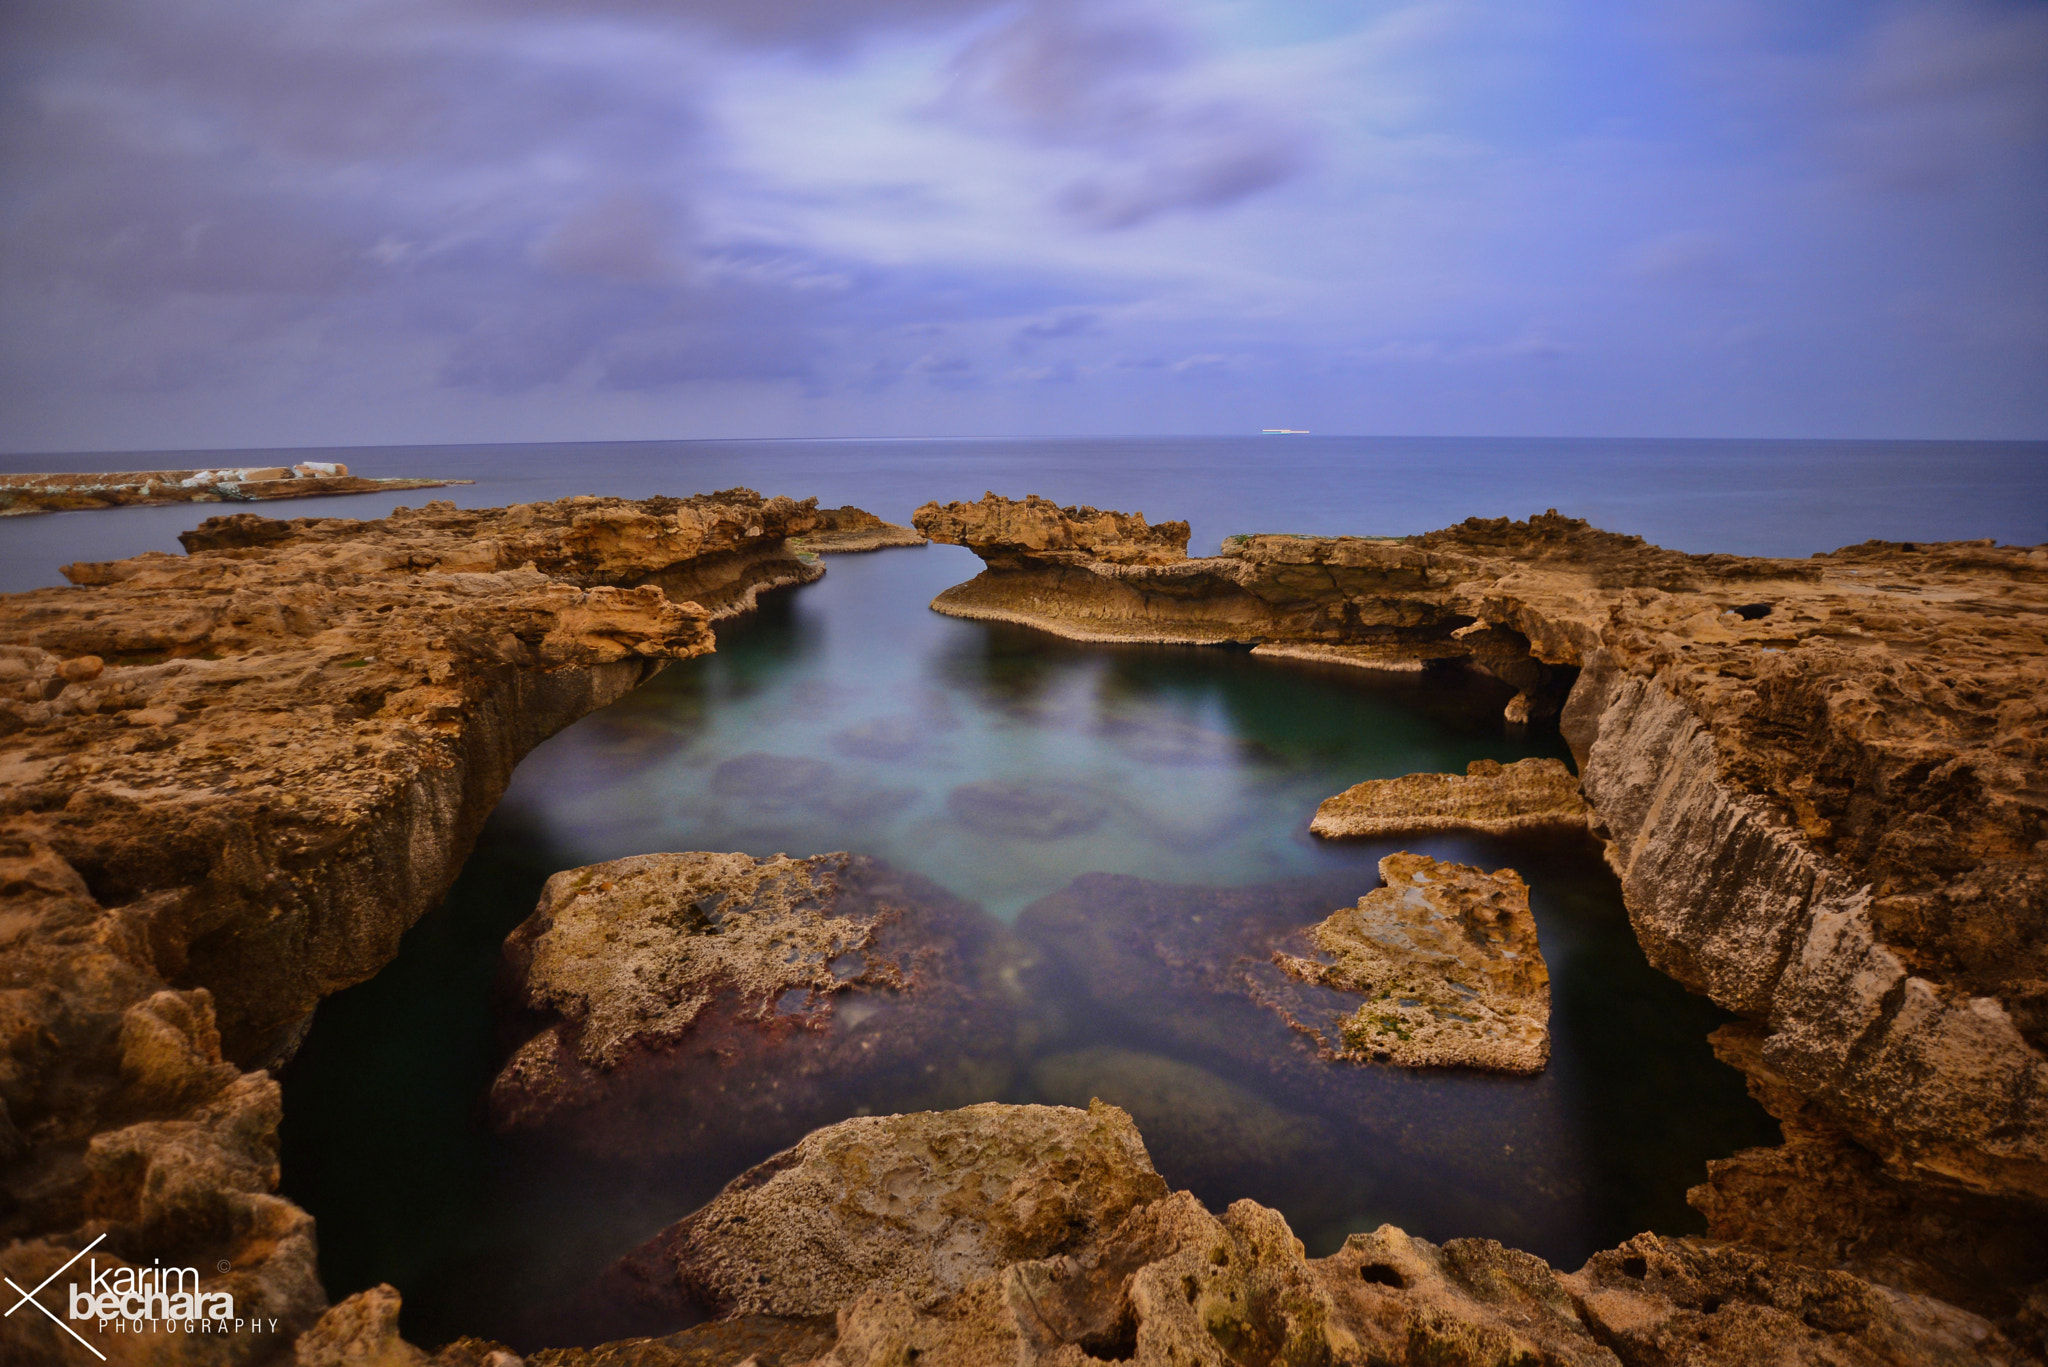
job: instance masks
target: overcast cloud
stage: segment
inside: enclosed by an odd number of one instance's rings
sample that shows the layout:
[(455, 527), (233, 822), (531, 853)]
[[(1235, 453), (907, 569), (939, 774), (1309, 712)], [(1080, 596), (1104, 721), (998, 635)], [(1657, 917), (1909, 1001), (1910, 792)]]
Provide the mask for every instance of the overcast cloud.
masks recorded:
[(1999, 0), (1795, 6), (1713, 0), (1530, 7), (1492, 0), (1373, 4), (1119, 0), (428, 0), (76, 0), (0, 10), (0, 448), (17, 450), (734, 435), (1242, 431), (1284, 425), (1330, 432), (2048, 437), (2048, 5)]

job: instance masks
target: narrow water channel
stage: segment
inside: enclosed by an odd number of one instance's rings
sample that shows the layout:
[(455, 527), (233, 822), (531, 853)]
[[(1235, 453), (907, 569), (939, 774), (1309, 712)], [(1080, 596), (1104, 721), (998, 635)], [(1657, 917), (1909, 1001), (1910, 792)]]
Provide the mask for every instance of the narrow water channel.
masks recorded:
[[(981, 568), (967, 551), (937, 546), (831, 559), (828, 576), (721, 630), (717, 654), (683, 664), (541, 746), (524, 764), (445, 905), (418, 925), (382, 975), (323, 1004), (302, 1052), (285, 1073), (284, 1190), (318, 1217), (323, 1277), (336, 1298), (383, 1280), (404, 1292), (407, 1337), (431, 1345), (468, 1332), (530, 1347), (671, 1327), (591, 1294), (595, 1273), (802, 1131), (645, 1162), (621, 1162), (489, 1133), (481, 1099), (512, 1045), (492, 1016), (499, 946), (555, 870), (631, 854), (696, 849), (800, 856), (849, 849), (925, 877), (994, 918), (1027, 998), (1009, 1039), (961, 1041), (962, 1059), (930, 1059), (941, 1101), (1114, 1102), (1135, 1115), (1161, 1174), (1215, 1206), (1246, 1196), (1281, 1209), (1314, 1256), (1386, 1220), (1429, 1239), (1489, 1235), (1567, 1267), (1634, 1232), (1697, 1229), (1683, 1196), (1710, 1158), (1775, 1139), (1775, 1129), (1704, 1042), (1723, 1015), (1649, 968), (1632, 938), (1616, 884), (1591, 839), (1446, 837), (1327, 845), (1305, 831), (1316, 802), (1359, 780), (1568, 752), (1552, 727), (1512, 735), (1500, 719), (1507, 688), (1467, 673), (1385, 674), (1262, 660), (1219, 649), (1086, 646), (930, 613), (930, 598)], [(1376, 860), (1401, 847), (1525, 876), (1553, 981), (1552, 1063), (1534, 1080), (1325, 1064), (1310, 1087), (1273, 1059), (1296, 1047), (1273, 1017), (1179, 999), (1144, 956), (1120, 954), (1117, 930), (1145, 917), (1192, 926), (1305, 925), (1376, 886)], [(815, 1123), (875, 1110), (868, 1082), (805, 1099)]]

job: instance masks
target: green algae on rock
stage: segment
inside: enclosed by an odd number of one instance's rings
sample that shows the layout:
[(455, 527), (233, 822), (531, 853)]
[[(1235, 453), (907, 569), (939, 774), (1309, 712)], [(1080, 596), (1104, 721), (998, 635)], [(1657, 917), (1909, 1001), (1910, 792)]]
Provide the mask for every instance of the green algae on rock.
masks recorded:
[(1507, 764), (1485, 758), (1470, 763), (1464, 776), (1434, 773), (1412, 774), (1398, 778), (1364, 781), (1322, 802), (1310, 824), (1311, 833), (1326, 838), (1360, 838), (1438, 830), (1469, 830), (1493, 834), (1542, 829), (1585, 829), (1588, 811), (1569, 768), (1556, 758), (1531, 758)]
[(1277, 952), (1273, 961), (1293, 978), (1352, 997), (1365, 995), (1364, 1003), (1330, 1018), (1303, 1020), (1297, 1003), (1273, 1003), (1294, 1027), (1315, 1038), (1326, 1056), (1356, 1061), (1382, 1060), (1409, 1067), (1460, 1066), (1515, 1073), (1539, 1073), (1549, 1058), (1549, 974), (1539, 949), (1526, 886), (1514, 870), (1484, 871), (1404, 852), (1387, 856), (1378, 863), (1384, 885), (1307, 931), (1308, 943), (1327, 961)]

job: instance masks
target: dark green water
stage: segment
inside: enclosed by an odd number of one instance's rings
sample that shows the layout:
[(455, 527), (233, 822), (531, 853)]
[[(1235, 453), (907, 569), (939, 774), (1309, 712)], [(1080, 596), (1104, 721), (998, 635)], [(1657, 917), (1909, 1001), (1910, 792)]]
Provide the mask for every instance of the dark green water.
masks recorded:
[[(1397, 847), (1524, 874), (1553, 982), (1552, 1064), (1535, 1080), (1325, 1065), (1306, 1089), (1262, 1059), (1294, 1047), (1276, 1018), (1163, 996), (1137, 965), (1104, 965), (1042, 910), (1018, 921), (1030, 949), (1030, 1005), (994, 1066), (955, 1086), (949, 1101), (1118, 1102), (1134, 1113), (1163, 1175), (1215, 1206), (1246, 1196), (1280, 1208), (1315, 1255), (1385, 1220), (1428, 1238), (1490, 1235), (1566, 1266), (1641, 1229), (1696, 1229), (1682, 1196), (1710, 1159), (1776, 1135), (1703, 1040), (1722, 1015), (1646, 967), (1613, 882), (1590, 839), (1441, 838), (1329, 846), (1305, 834), (1316, 802), (1361, 779), (1567, 752), (1553, 729), (1510, 735), (1499, 717), (1508, 689), (1462, 672), (1398, 675), (1298, 666), (1222, 650), (1082, 646), (929, 613), (930, 597), (980, 568), (964, 550), (933, 547), (832, 559), (828, 577), (721, 631), (718, 654), (684, 664), (550, 741), (526, 761), (452, 893), (379, 978), (327, 1001), (285, 1079), (284, 1189), (318, 1216), (323, 1274), (335, 1297), (386, 1280), (405, 1292), (407, 1333), (428, 1344), (475, 1332), (527, 1347), (663, 1328), (589, 1292), (594, 1273), (799, 1133), (631, 1168), (489, 1135), (480, 1102), (510, 1043), (494, 1028), (489, 995), (499, 947), (554, 870), (630, 854), (701, 849), (804, 855), (846, 848), (921, 874), (1006, 921), (1088, 873), (1135, 877), (1084, 883), (1080, 913), (1113, 922), (1146, 897), (1180, 914), (1305, 924), (1376, 886), (1376, 860)], [(1058, 815), (1052, 836), (978, 827), (949, 794), (987, 781), (1028, 785)], [(858, 1079), (820, 1102), (830, 1119), (875, 1110)]]

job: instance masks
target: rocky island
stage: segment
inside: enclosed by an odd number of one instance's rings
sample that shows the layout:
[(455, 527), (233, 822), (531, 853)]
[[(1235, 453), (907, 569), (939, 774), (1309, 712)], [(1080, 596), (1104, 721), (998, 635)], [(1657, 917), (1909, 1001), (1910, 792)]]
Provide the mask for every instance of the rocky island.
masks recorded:
[(1357, 1060), (1384, 1059), (1407, 1066), (1457, 1065), (1514, 1073), (1538, 1073), (1549, 1057), (1549, 981), (1524, 883), (1511, 869), (1489, 872), (1401, 852), (1379, 861), (1383, 885), (1305, 932), (1304, 953), (1276, 953), (1273, 960), (1289, 977), (1331, 991), (1340, 1004), (1308, 1019), (1282, 1008), (1290, 1025), (1312, 1036), (1328, 1057)]
[(165, 470), (141, 472), (0, 475), (0, 517), (49, 512), (186, 503), (262, 501), (330, 495), (401, 491), (474, 483), (468, 480), (413, 478), (366, 478), (351, 475), (346, 465), (332, 462), (301, 462), (287, 466)]
[[(730, 1362), (851, 1364), (1532, 1362), (1653, 1364), (2041, 1362), (2048, 1342), (2048, 869), (2041, 790), (2048, 674), (2048, 548), (1873, 543), (1799, 561), (1681, 555), (1556, 516), (1477, 521), (1410, 539), (1234, 537), (1221, 556), (1187, 559), (1185, 525), (996, 498), (918, 510), (920, 532), (986, 552), (989, 571), (934, 606), (1099, 639), (1246, 643), (1265, 653), (1390, 668), (1480, 667), (1514, 686), (1511, 720), (1559, 715), (1588, 811), (1652, 962), (1739, 1017), (1715, 1042), (1785, 1128), (1785, 1144), (1715, 1163), (1694, 1196), (1710, 1238), (1636, 1237), (1569, 1273), (1482, 1239), (1431, 1244), (1387, 1226), (1310, 1260), (1277, 1213), (1243, 1200), (1216, 1214), (1161, 1181), (1121, 1112), (985, 1107), (831, 1126), (747, 1174), (632, 1260), (643, 1283), (721, 1316), (667, 1337), (532, 1354), (534, 1367)], [(275, 1193), (278, 1091), (264, 1067), (288, 1053), (319, 997), (373, 974), (444, 890), (524, 750), (675, 660), (712, 648), (711, 619), (819, 571), (789, 543), (819, 526), (814, 505), (737, 490), (690, 500), (582, 500), (469, 513), (441, 504), (374, 522), (218, 518), (187, 539), (188, 554), (70, 567), (74, 586), (1, 600), (0, 867), (0, 1042), (0, 1271), (32, 1288), (98, 1237), (97, 1256), (193, 1265), (267, 1326), (258, 1334), (120, 1343), (132, 1361), (422, 1364), (386, 1287), (325, 1307), (309, 1217)], [(79, 1352), (48, 1319), (0, 1321), (0, 1346), (32, 1363)], [(876, 1265), (825, 1257), (791, 1227), (817, 1221)], [(513, 1353), (465, 1339), (435, 1361), (509, 1367)], [(1161, 939), (1173, 918), (1162, 910), (1109, 933)]]

